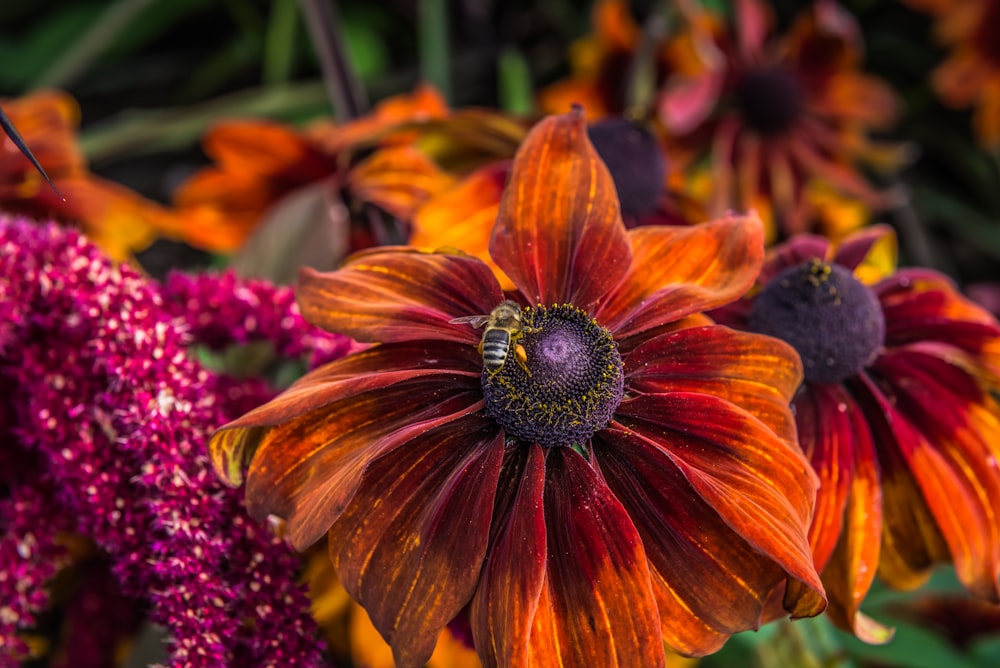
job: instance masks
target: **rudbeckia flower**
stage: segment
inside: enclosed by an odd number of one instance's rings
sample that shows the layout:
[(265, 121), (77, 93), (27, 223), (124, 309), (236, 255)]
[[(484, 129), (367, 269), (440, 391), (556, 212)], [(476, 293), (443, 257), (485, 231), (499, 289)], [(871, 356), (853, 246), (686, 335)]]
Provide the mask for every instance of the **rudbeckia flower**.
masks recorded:
[(379, 104), (370, 114), (342, 125), (319, 119), (304, 130), (265, 120), (234, 120), (219, 124), (204, 139), (205, 150), (216, 162), (193, 175), (175, 193), (174, 201), (184, 221), (180, 236), (193, 245), (219, 252), (233, 252), (242, 247), (264, 220), (274, 220), (288, 232), (298, 219), (307, 219), (303, 226), (320, 226), (327, 221), (345, 232), (351, 222), (361, 223), (352, 244), (355, 249), (388, 242), (371, 229), (370, 210), (381, 212), (407, 224), (418, 207), (432, 196), (452, 187), (460, 176), (493, 159), (509, 159), (524, 133), (522, 125), (501, 115), (478, 110), (450, 111), (434, 89), (422, 85), (411, 95), (392, 97)]
[(987, 313), (962, 297), (946, 277), (925, 269), (895, 269), (895, 239), (889, 227), (877, 226), (850, 236), (837, 246), (817, 236), (802, 235), (773, 250), (751, 295), (713, 314), (723, 323), (781, 338), (795, 347), (803, 360), (805, 381), (793, 400), (799, 440), (821, 481), (809, 539), (830, 600), (828, 612), (836, 622), (870, 641), (887, 640), (889, 632), (857, 611), (876, 574), (890, 586), (907, 590), (923, 583), (936, 562), (953, 562), (959, 579), (973, 594), (997, 602), (1000, 570), (1000, 468), (1000, 410), (996, 398), (1000, 383), (1000, 325)]
[(169, 232), (175, 225), (175, 218), (169, 210), (119, 184), (99, 178), (90, 173), (76, 137), (79, 121), (79, 110), (75, 101), (67, 94), (56, 91), (39, 91), (20, 98), (0, 101), (6, 113), (63, 197), (52, 189), (27, 158), (6, 135), (0, 132), (0, 211), (26, 215), (38, 220), (53, 218), (61, 222), (75, 224), (113, 259), (120, 261), (145, 248), (162, 232)]
[[(769, 596), (787, 583), (783, 605), (794, 616), (819, 614), (825, 602), (805, 536), (813, 505), (815, 478), (797, 446), (787, 402), (800, 380), (800, 364), (786, 343), (715, 326), (697, 312), (730, 302), (751, 285), (763, 258), (762, 226), (756, 218), (732, 217), (694, 227), (623, 228), (611, 178), (587, 139), (583, 115), (576, 112), (540, 122), (518, 150), (491, 241), (491, 255), (517, 288), (505, 294), (488, 265), (468, 255), (397, 247), (366, 250), (332, 273), (302, 272), (298, 295), (305, 318), (373, 346), (309, 373), (284, 394), (217, 431), (209, 449), (217, 472), (232, 485), (246, 480), (247, 507), (253, 518), (281, 517), (293, 545), (302, 550), (328, 533), (330, 555), (343, 586), (367, 611), (401, 666), (419, 666), (429, 657), (439, 630), (467, 608), (476, 649), (485, 665), (663, 666), (665, 645), (689, 655), (715, 651), (732, 633), (757, 626)], [(502, 305), (509, 318), (477, 330), (475, 320)]]
[(944, 103), (955, 108), (976, 107), (974, 115), (974, 128), (982, 145), (995, 149), (1000, 148), (1000, 49), (997, 38), (997, 27), (1000, 23), (1000, 2), (992, 0), (903, 0), (906, 4), (930, 13), (936, 19), (935, 32), (938, 40), (953, 49), (946, 61), (933, 72), (932, 85)]
[(772, 210), (777, 225), (787, 232), (801, 231), (806, 221), (802, 206), (804, 185), (817, 178), (877, 209), (893, 203), (888, 194), (875, 189), (858, 171), (859, 165), (890, 166), (901, 160), (901, 151), (873, 143), (868, 131), (885, 128), (897, 117), (898, 102), (887, 84), (860, 71), (862, 42), (854, 18), (832, 1), (820, 0), (797, 19), (787, 35), (778, 38), (770, 34), (772, 16), (760, 0), (740, 0), (735, 3), (731, 30), (720, 21), (688, 9), (691, 42), (698, 47), (687, 52), (701, 61), (678, 66), (679, 71), (696, 73), (675, 75), (666, 81), (660, 101), (660, 118), (682, 146), (695, 153), (710, 154), (713, 185), (710, 212), (714, 215), (726, 210)]

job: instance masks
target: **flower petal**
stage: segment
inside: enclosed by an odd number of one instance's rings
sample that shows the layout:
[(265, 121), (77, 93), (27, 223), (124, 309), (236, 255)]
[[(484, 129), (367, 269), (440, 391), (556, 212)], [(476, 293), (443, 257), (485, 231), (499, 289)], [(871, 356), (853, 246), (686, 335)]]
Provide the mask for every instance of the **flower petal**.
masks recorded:
[(394, 216), (403, 220), (409, 220), (418, 207), (431, 197), (452, 185), (454, 180), (422, 152), (412, 146), (390, 146), (379, 150), (352, 168), (347, 174), (346, 183), (354, 197), (359, 201), (372, 203)]
[[(510, 167), (509, 160), (489, 164), (473, 172), (454, 186), (430, 199), (416, 211), (411, 222), (412, 231), (409, 243), (414, 246), (431, 248), (454, 247), (472, 255), (487, 263), (496, 274), (500, 271), (488, 253), (490, 235), (498, 214), (499, 204)], [(513, 289), (513, 283), (506, 279), (507, 287)]]
[[(960, 580), (975, 594), (1000, 601), (1000, 487), (1000, 445), (994, 439), (1000, 431), (1000, 412), (994, 399), (981, 389), (976, 380), (948, 359), (904, 349), (880, 356), (875, 368), (884, 385), (891, 388), (894, 407), (946, 461), (945, 467), (965, 493), (961, 496), (949, 495), (936, 499), (937, 493), (917, 471), (913, 471), (945, 538), (951, 546)], [(966, 508), (960, 507), (962, 496), (966, 497)]]
[(388, 455), (372, 462), (353, 499), (328, 532), (331, 558), (347, 591), (365, 607), (376, 627), (392, 647), (397, 667), (422, 666), (432, 655), (439, 631), (460, 612), (474, 594), (489, 539), (495, 492), (503, 458), (503, 437), (492, 421), (482, 416), (468, 416), (427, 431)]
[(469, 348), (440, 343), (419, 342), (378, 346), (346, 356), (306, 374), (279, 396), (221, 427), (211, 436), (209, 454), (217, 475), (232, 487), (243, 483), (243, 470), (252, 457), (266, 428), (299, 416), (350, 395), (380, 388), (408, 379), (432, 376), (447, 378), (460, 375), (467, 377), (470, 388), (481, 372), (481, 357)]
[(995, 585), (984, 577), (992, 562), (987, 544), (988, 529), (973, 490), (948, 460), (883, 393), (871, 379), (861, 375), (857, 392), (865, 394), (865, 402), (873, 408), (866, 413), (879, 449), (882, 470), (884, 532), (879, 574), (891, 587), (911, 589), (925, 582), (934, 563), (953, 561), (960, 580), (970, 588), (985, 596)]
[(688, 328), (653, 338), (632, 351), (624, 360), (626, 383), (631, 390), (645, 393), (694, 392), (714, 395), (725, 399), (749, 411), (783, 438), (794, 443), (796, 435), (794, 422), (788, 408), (791, 399), (802, 380), (801, 364), (793, 349), (783, 342), (773, 338), (734, 330), (718, 326)]
[(570, 448), (555, 448), (548, 451), (544, 502), (548, 556), (545, 582), (534, 618), (529, 648), (529, 665), (551, 665), (558, 656), (560, 665), (652, 668), (665, 665), (665, 655), (661, 632), (661, 623), (652, 589), (647, 557), (640, 536), (624, 508), (590, 464)]
[(375, 249), (352, 256), (340, 270), (324, 274), (306, 268), (301, 272), (297, 295), (303, 315), (309, 322), (329, 331), (344, 333), (360, 342), (388, 342), (435, 339), (478, 344), (482, 333), (466, 324), (449, 324), (452, 319), (465, 316), (489, 314), (504, 298), (498, 282), (486, 265), (473, 257), (439, 252), (430, 253), (401, 247)]
[(865, 416), (854, 399), (842, 386), (833, 384), (808, 384), (795, 400), (795, 413), (800, 442), (820, 480), (815, 511), (809, 533), (810, 544), (829, 599), (827, 614), (839, 625), (869, 642), (888, 640), (885, 629), (859, 612), (859, 607), (869, 590), (876, 573), (880, 551), (882, 524), (882, 506), (879, 464)]
[(674, 650), (686, 655), (705, 655), (718, 649), (732, 633), (758, 627), (767, 595), (786, 576), (780, 566), (757, 550), (728, 525), (698, 493), (663, 448), (651, 435), (613, 423), (594, 439), (594, 453), (609, 486), (625, 507), (638, 529), (650, 563), (664, 641)]
[(689, 393), (670, 393), (639, 396), (623, 401), (618, 410), (619, 421), (623, 426), (637, 430), (654, 440), (680, 469), (700, 496), (750, 545), (779, 564), (790, 576), (804, 584), (799, 600), (786, 601), (786, 607), (795, 617), (816, 615), (824, 608), (823, 588), (814, 567), (806, 533), (812, 514), (817, 480), (802, 453), (794, 446), (782, 440), (752, 415), (723, 399), (709, 395)]
[(480, 584), (470, 607), (470, 622), (473, 629), (474, 643), (486, 668), (528, 665), (528, 645), (535, 613), (545, 580), (547, 549), (546, 524), (543, 497), (545, 486), (545, 459), (540, 445), (525, 445), (527, 453), (518, 448), (510, 452), (501, 475), (496, 502), (497, 508), (490, 548), (483, 567)]
[(898, 246), (894, 230), (887, 225), (879, 224), (870, 226), (852, 234), (843, 240), (835, 249), (833, 262), (852, 270), (860, 281), (866, 285), (872, 285), (892, 274), (896, 270), (898, 259)]
[(632, 271), (595, 313), (596, 318), (620, 339), (630, 337), (662, 324), (680, 319), (691, 314), (726, 304), (743, 295), (752, 285), (760, 269), (764, 257), (763, 226), (756, 214), (745, 216), (731, 216), (712, 222), (685, 228), (650, 226), (633, 229), (629, 233), (635, 256)]
[(517, 286), (530, 304), (571, 303), (590, 312), (598, 301), (617, 284), (629, 269), (632, 253), (621, 218), (614, 181), (590, 143), (583, 114), (577, 110), (565, 115), (546, 118), (532, 129), (515, 157), (511, 177), (501, 202), (497, 221), (490, 244), (490, 252), (497, 264)]

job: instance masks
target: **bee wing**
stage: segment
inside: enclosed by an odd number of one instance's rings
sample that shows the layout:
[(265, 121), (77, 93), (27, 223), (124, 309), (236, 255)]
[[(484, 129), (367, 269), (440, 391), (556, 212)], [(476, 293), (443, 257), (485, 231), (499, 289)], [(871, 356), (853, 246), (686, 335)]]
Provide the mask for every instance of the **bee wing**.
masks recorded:
[(466, 316), (453, 319), (448, 322), (451, 324), (468, 324), (475, 328), (478, 328), (486, 325), (490, 318), (490, 315), (474, 315), (472, 316)]

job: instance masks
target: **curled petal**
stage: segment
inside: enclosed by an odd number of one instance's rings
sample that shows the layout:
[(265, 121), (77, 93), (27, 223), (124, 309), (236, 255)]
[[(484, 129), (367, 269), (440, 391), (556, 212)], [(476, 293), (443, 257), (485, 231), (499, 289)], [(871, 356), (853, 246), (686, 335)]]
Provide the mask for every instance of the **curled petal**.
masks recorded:
[(327, 274), (305, 269), (301, 272), (297, 295), (303, 315), (309, 322), (329, 331), (344, 333), (360, 342), (390, 342), (435, 339), (477, 344), (482, 333), (467, 325), (450, 323), (455, 317), (488, 314), (505, 298), (496, 279), (484, 263), (469, 256), (402, 248), (379, 248), (353, 255), (342, 269)]
[(515, 157), (511, 177), (503, 196), (490, 244), (490, 253), (498, 265), (515, 284), (530, 304), (571, 303), (592, 313), (595, 304), (617, 284), (629, 269), (632, 253), (621, 217), (614, 183), (610, 174), (590, 143), (583, 114), (578, 110), (565, 115), (548, 117), (532, 129)]
[(632, 270), (619, 286), (600, 307), (595, 317), (615, 334), (617, 339), (626, 338), (695, 313), (723, 305), (740, 297), (751, 287), (760, 269), (764, 254), (763, 225), (755, 213), (748, 216), (731, 216), (712, 222), (690, 227), (645, 226), (631, 230), (629, 234), (635, 256)]
[(594, 440), (594, 453), (609, 486), (625, 507), (636, 525), (650, 562), (653, 582), (665, 642), (675, 651), (694, 656), (707, 654), (719, 648), (732, 633), (758, 627), (768, 592), (785, 578), (783, 570), (771, 559), (754, 548), (737, 532), (701, 497), (659, 444), (642, 432), (613, 423)]
[(621, 667), (661, 667), (666, 663), (660, 621), (643, 543), (625, 509), (588, 462), (570, 448), (555, 448), (548, 452), (544, 502), (548, 553), (545, 581), (535, 614), (529, 645), (529, 665), (547, 665), (558, 656), (560, 665)]
[(802, 380), (801, 364), (793, 349), (783, 342), (773, 338), (717, 326), (687, 328), (653, 338), (630, 353), (625, 359), (626, 383), (631, 390), (647, 393), (694, 392), (719, 396), (748, 411), (789, 442), (795, 442), (795, 426), (788, 408), (791, 399)]
[(528, 665), (528, 643), (532, 629), (532, 623), (545, 580), (547, 549), (546, 524), (543, 497), (545, 486), (545, 461), (541, 446), (533, 444), (526, 447), (528, 452), (522, 456), (519, 448), (510, 452), (500, 477), (501, 481), (496, 500), (496, 514), (489, 552), (483, 567), (481, 581), (470, 607), (470, 620), (478, 653), (486, 668)]
[(683, 473), (697, 493), (750, 545), (779, 564), (792, 577), (805, 585), (798, 599), (786, 602), (786, 607), (795, 617), (817, 615), (825, 606), (822, 586), (814, 566), (806, 535), (813, 508), (817, 482), (814, 473), (798, 448), (780, 439), (760, 421), (727, 401), (710, 395), (687, 393), (639, 395), (622, 402), (619, 411), (621, 425), (640, 432), (656, 443)]
[(399, 449), (371, 463), (353, 499), (328, 532), (331, 559), (347, 591), (365, 607), (376, 627), (392, 647), (397, 667), (422, 667), (433, 653), (439, 631), (462, 610), (475, 591), (489, 539), (494, 497), (503, 458), (503, 437), (490, 419), (480, 416), (467, 416), (421, 433)]

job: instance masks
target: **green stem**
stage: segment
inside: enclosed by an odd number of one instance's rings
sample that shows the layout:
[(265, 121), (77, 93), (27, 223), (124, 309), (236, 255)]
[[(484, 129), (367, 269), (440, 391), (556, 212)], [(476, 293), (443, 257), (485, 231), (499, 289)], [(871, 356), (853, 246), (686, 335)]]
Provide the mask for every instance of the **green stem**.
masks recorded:
[(327, 109), (328, 102), (322, 84), (309, 82), (284, 86), (246, 89), (203, 103), (182, 108), (136, 112), (126, 112), (103, 124), (86, 130), (81, 135), (80, 142), (86, 156), (93, 162), (108, 161), (186, 147), (196, 143), (210, 125), (225, 117), (243, 117), (262, 116), (287, 118), (319, 115)]
[(446, 101), (451, 101), (449, 37), (447, 0), (420, 0), (420, 12), (418, 24), (421, 73), (422, 78), (436, 87)]
[(337, 121), (344, 122), (363, 115), (368, 112), (369, 105), (364, 89), (352, 66), (346, 50), (346, 43), (340, 33), (340, 21), (334, 0), (299, 0), (312, 41), (323, 74), (323, 78)]
[(295, 0), (273, 0), (265, 41), (265, 49), (263, 62), (262, 81), (265, 86), (284, 84), (290, 80), (294, 59), (296, 39), (295, 39), (298, 26), (298, 10)]
[(119, 0), (110, 5), (80, 38), (73, 42), (60, 58), (53, 63), (33, 82), (33, 86), (38, 88), (51, 87), (57, 88), (64, 87), (88, 68), (114, 42), (116, 37), (131, 25), (132, 21), (157, 0)]

